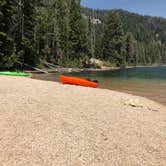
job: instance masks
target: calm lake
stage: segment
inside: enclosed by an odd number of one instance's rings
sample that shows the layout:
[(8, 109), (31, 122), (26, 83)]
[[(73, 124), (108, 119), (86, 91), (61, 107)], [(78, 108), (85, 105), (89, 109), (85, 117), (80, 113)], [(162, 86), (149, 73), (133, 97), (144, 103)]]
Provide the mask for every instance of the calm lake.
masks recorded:
[[(65, 75), (74, 76), (84, 78), (88, 78), (92, 80), (98, 80), (100, 85), (99, 88), (103, 88), (108, 89), (115, 90), (141, 96), (146, 97), (148, 98), (166, 105), (166, 66), (162, 66), (164, 67), (141, 67), (126, 69), (121, 70), (101, 71), (90, 71), (75, 73), (65, 73)], [(52, 81), (58, 81), (58, 73), (53, 73), (55, 74), (34, 74), (33, 77), (35, 79), (47, 80)]]

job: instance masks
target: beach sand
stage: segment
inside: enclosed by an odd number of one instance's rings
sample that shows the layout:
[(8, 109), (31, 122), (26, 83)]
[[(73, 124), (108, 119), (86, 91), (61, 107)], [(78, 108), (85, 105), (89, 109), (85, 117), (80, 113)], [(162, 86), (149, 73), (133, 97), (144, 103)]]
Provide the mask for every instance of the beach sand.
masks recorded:
[(142, 165), (149, 166), (166, 166), (166, 107), (144, 98), (118, 92), (107, 90), (82, 87), (76, 86), (64, 85), (54, 82), (35, 80), (29, 78), (0, 76), (0, 166), (85, 166), (138, 166)]

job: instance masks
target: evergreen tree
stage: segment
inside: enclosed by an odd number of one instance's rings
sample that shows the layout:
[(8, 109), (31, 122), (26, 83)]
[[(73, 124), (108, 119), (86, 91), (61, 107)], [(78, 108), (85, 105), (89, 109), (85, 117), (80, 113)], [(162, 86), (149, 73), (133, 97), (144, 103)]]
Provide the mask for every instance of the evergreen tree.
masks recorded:
[[(112, 10), (118, 12), (123, 23), (123, 28), (125, 33), (132, 33), (134, 39), (134, 43), (129, 46), (134, 46), (134, 54), (135, 64), (140, 64), (155, 63), (159, 63), (159, 61), (163, 62), (165, 55), (162, 50), (164, 50), (165, 46), (166, 35), (165, 31), (166, 27), (166, 21), (164, 18), (160, 18), (147, 16), (143, 16), (125, 11), (121, 10)], [(102, 61), (104, 59), (104, 55), (102, 55), (102, 51), (101, 51), (100, 56), (98, 55), (100, 51), (103, 47), (99, 44), (100, 38), (103, 34), (103, 28), (104, 19), (108, 13), (111, 11), (107, 10), (93, 10), (95, 17), (99, 18), (102, 23), (101, 25), (97, 25), (95, 28), (95, 37), (96, 41), (95, 48), (95, 57), (101, 57)], [(92, 15), (92, 9), (84, 8), (83, 9), (84, 12), (87, 17), (91, 17)], [(131, 59), (129, 61), (132, 61), (133, 58), (129, 58), (129, 53), (127, 56), (127, 47), (126, 49), (126, 60)], [(130, 62), (129, 65), (133, 64)], [(141, 46), (143, 50), (140, 49)], [(103, 46), (103, 42), (101, 42), (102, 44)], [(124, 44), (126, 41), (125, 39)]]
[(98, 59), (102, 59), (102, 53), (103, 55), (102, 50), (102, 44), (103, 34), (96, 34), (95, 40), (96, 38), (95, 43), (95, 57)]
[(135, 53), (134, 42), (134, 38), (132, 34), (133, 33), (127, 33), (126, 36), (126, 55), (127, 53), (126, 58), (126, 62), (129, 64), (134, 64), (135, 62)]
[(35, 38), (36, 52), (38, 56), (38, 59), (41, 60), (51, 62), (55, 61), (56, 57), (57, 49), (58, 33), (57, 16), (57, 1), (50, 0), (48, 1), (43, 1), (42, 5), (39, 5), (36, 10), (37, 16), (36, 21), (37, 23), (35, 29)]
[(103, 60), (109, 61), (119, 66), (127, 62), (129, 65), (138, 64), (143, 64), (143, 65), (166, 62), (166, 20), (163, 18), (159, 18), (140, 15), (121, 10), (112, 10), (114, 11), (85, 9), (80, 7), (80, 0), (0, 0), (0, 68), (3, 69), (18, 67), (17, 64), (27, 64), (31, 66), (35, 66), (40, 63), (49, 62), (66, 66), (78, 66), (80, 62), (87, 62), (91, 56), (92, 57)]
[(14, 33), (14, 18), (15, 8), (14, 8), (16, 4), (15, 1), (11, 0), (1, 0), (0, 3), (0, 68), (11, 68), (14, 66), (18, 59), (15, 53), (14, 44), (12, 33)]
[(88, 53), (88, 40), (87, 36), (88, 32), (87, 25), (84, 20), (81, 13), (80, 2), (81, 1), (75, 0), (71, 0), (70, 7), (69, 24), (69, 50), (68, 55), (69, 53), (69, 58), (72, 60), (76, 59), (78, 62), (80, 58), (86, 56)]
[(57, 45), (60, 47), (56, 49), (58, 49), (57, 52), (59, 62), (57, 63), (64, 63), (65, 60), (68, 60), (68, 41), (69, 35), (68, 37), (69, 31), (69, 21), (68, 14), (69, 16), (68, 4), (66, 0), (58, 0), (57, 3), (57, 19), (58, 31), (59, 29), (58, 34), (58, 40), (59, 44)]
[(18, 34), (16, 36), (17, 48), (17, 52), (21, 59), (22, 64), (36, 65), (36, 59), (34, 47), (35, 46), (34, 43), (35, 18), (35, 11), (36, 0), (19, 0), (18, 7), (18, 32), (17, 30)]
[(103, 47), (103, 57), (105, 60), (109, 60), (112, 62), (117, 64), (118, 65), (122, 65), (120, 64), (124, 63), (125, 56), (124, 53), (124, 34), (123, 30), (122, 23), (121, 21), (118, 13), (114, 11), (110, 11), (112, 12), (109, 12), (107, 17), (106, 18), (104, 30)]

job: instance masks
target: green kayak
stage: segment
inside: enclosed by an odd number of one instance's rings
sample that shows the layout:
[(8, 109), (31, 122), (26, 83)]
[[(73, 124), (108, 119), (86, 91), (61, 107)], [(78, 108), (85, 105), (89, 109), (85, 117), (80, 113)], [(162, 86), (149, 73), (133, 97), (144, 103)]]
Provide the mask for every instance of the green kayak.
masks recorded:
[(0, 75), (4, 75), (15, 76), (29, 76), (29, 74), (28, 73), (20, 72), (14, 72), (6, 71), (2, 71), (1, 73), (0, 71)]

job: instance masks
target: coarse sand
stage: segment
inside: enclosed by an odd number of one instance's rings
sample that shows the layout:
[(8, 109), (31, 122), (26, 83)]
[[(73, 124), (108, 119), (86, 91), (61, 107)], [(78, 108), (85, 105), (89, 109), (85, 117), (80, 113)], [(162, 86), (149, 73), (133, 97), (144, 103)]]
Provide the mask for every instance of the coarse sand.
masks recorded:
[(0, 166), (166, 166), (166, 107), (145, 98), (108, 90), (88, 88), (84, 87), (64, 85), (54, 82), (35, 80), (29, 78), (19, 77), (0, 76)]

